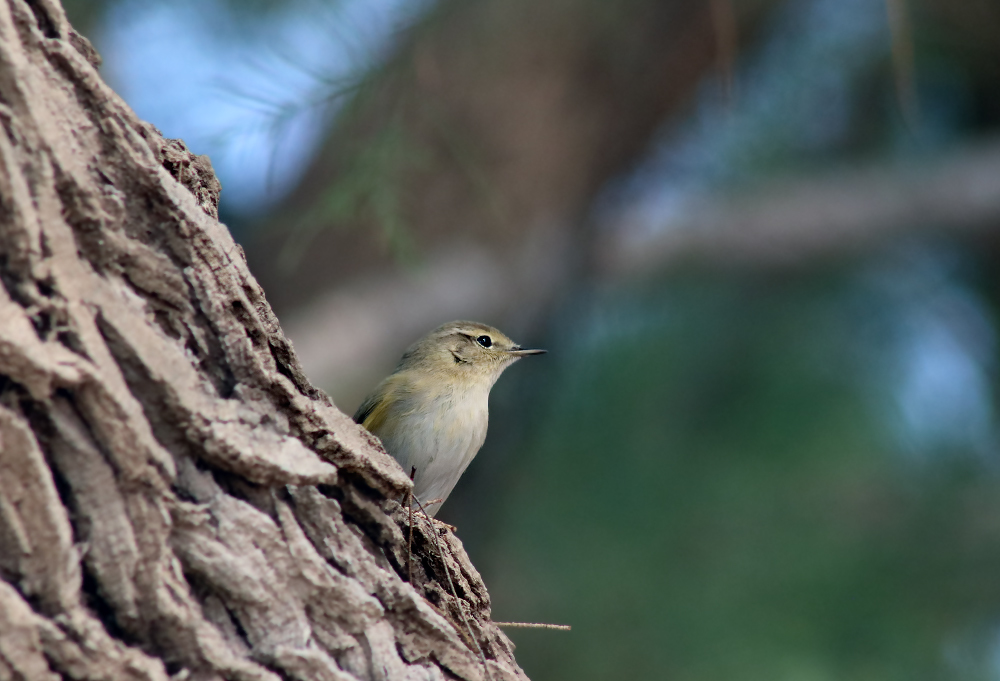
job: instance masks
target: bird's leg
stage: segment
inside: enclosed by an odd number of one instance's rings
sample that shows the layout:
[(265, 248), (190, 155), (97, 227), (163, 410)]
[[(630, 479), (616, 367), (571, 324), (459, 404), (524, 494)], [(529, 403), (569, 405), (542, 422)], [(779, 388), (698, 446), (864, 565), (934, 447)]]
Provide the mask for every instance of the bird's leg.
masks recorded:
[[(438, 534), (433, 530), (433, 519), (428, 513), (424, 505), (420, 504), (419, 497), (416, 500), (424, 516), (429, 522), (432, 528), (432, 534), (440, 556), (441, 562), (449, 587), (456, 602), (456, 606), (468, 633), (470, 641), (475, 645), (484, 668), (486, 681), (491, 681), (492, 677), (482, 648), (478, 640), (474, 635), (464, 609), (463, 609), (452, 579), (450, 570), (444, 554)], [(438, 503), (443, 503), (443, 500), (432, 500)]]
[[(444, 522), (428, 515), (429, 519), (435, 524), (436, 524), (439, 531), (450, 530), (453, 532), (457, 532), (457, 527)], [(444, 499), (440, 498), (435, 498), (422, 505), (423, 509), (430, 506), (443, 503)]]
[[(409, 522), (408, 521), (409, 532), (407, 552), (407, 560), (408, 582), (412, 584), (412, 549), (413, 527), (413, 498), (412, 487), (408, 494)], [(412, 483), (416, 472), (416, 467), (411, 467), (410, 478)]]
[(457, 526), (452, 525), (438, 519), (432, 518), (433, 522), (437, 524), (439, 531), (443, 534), (448, 530), (454, 533), (458, 532), (457, 531)]

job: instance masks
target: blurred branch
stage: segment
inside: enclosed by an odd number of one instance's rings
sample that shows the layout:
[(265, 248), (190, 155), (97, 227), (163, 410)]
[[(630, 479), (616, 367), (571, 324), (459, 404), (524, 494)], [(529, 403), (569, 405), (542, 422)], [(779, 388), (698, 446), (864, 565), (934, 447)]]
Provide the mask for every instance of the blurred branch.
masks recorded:
[[(736, 197), (713, 196), (692, 207), (682, 219), (664, 226), (658, 235), (632, 236), (627, 224), (610, 228), (592, 244), (592, 273), (606, 280), (622, 280), (683, 264), (774, 268), (802, 266), (817, 259), (841, 257), (878, 247), (889, 239), (939, 233), (965, 239), (993, 235), (1000, 224), (1000, 139), (925, 165), (864, 168), (828, 176), (778, 182)], [(402, 346), (440, 321), (464, 316), (511, 320), (512, 334), (527, 328), (573, 276), (574, 241), (566, 231), (554, 229), (525, 240), (517, 252), (504, 254), (470, 242), (437, 250), (419, 271), (393, 272), (384, 269), (327, 294), (282, 320), (310, 377), (347, 402), (359, 400), (375, 378), (370, 372), (388, 371)]]
[(413, 270), (379, 270), (331, 291), (284, 316), (283, 323), (309, 376), (329, 392), (343, 409), (352, 410), (377, 379), (375, 374), (389, 372), (404, 346), (439, 323), (456, 318), (505, 319), (505, 329), (516, 335), (529, 327), (569, 277), (570, 252), (565, 232), (540, 230), (528, 236), (517, 252), (504, 254), (470, 242), (449, 246), (429, 255), (421, 268)]
[(622, 231), (614, 230), (595, 249), (598, 272), (615, 279), (684, 262), (781, 266), (801, 264), (810, 259), (831, 257), (870, 248), (890, 238), (937, 232), (966, 238), (994, 232), (1000, 224), (1000, 140), (994, 140), (926, 165), (899, 167), (871, 167), (826, 177), (780, 182), (739, 197), (713, 197), (692, 208), (684, 218), (663, 227), (657, 236), (642, 238), (622, 238)]
[[(718, 0), (715, 5), (674, 0), (632, 0), (611, 5), (582, 0), (538, 4), (527, 0), (489, 0), (479, 3), (441, 1), (404, 36), (394, 55), (365, 79), (365, 86), (346, 104), (326, 142), (281, 210), (246, 248), (248, 259), (276, 308), (285, 311), (380, 267), (396, 271), (400, 242), (415, 260), (453, 246), (456, 240), (499, 251), (516, 252), (529, 234), (541, 228), (575, 229), (596, 191), (641, 156), (666, 119), (685, 110), (701, 83), (734, 49), (736, 35), (753, 37), (760, 22), (778, 0)], [(275, 253), (292, 254), (284, 263), (276, 262)]]

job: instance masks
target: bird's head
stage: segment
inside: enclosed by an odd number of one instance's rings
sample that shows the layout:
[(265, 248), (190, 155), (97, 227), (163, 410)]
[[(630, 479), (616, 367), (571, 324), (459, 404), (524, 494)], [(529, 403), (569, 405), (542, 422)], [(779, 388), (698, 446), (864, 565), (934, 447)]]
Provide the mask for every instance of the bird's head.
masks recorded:
[(490, 388), (506, 367), (525, 356), (546, 353), (545, 349), (523, 349), (496, 328), (476, 322), (464, 321), (454, 321), (443, 325), (434, 330), (408, 348), (400, 362), (398, 370), (415, 370), (439, 375), (444, 379), (483, 382)]

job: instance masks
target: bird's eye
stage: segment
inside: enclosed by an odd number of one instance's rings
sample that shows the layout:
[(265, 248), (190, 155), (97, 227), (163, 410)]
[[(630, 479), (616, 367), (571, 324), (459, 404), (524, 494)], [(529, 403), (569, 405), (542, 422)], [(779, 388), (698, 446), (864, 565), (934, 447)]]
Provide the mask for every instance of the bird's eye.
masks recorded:
[(492, 341), (490, 337), (486, 335), (482, 335), (475, 339), (482, 347), (486, 348), (490, 348), (492, 345)]

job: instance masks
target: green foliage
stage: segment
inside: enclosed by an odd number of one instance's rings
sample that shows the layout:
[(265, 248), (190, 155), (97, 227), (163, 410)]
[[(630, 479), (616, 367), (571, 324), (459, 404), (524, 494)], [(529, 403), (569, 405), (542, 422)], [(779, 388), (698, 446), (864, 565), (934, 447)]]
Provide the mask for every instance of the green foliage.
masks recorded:
[(787, 282), (715, 275), (609, 294), (587, 315), (567, 315), (549, 358), (556, 363), (549, 390), (533, 404), (537, 420), (519, 452), (514, 490), (507, 498), (490, 548), (471, 546), (492, 591), (495, 619), (572, 623), (572, 633), (513, 630), (519, 661), (534, 679), (987, 679), (996, 614), (1000, 606), (1000, 480), (966, 456), (942, 456), (920, 467), (897, 451), (866, 390), (870, 334), (848, 303), (849, 276), (820, 276)]
[(286, 271), (296, 267), (318, 233), (334, 225), (355, 225), (360, 217), (371, 217), (379, 227), (382, 240), (390, 252), (402, 263), (412, 262), (416, 256), (416, 248), (403, 214), (401, 186), (403, 174), (427, 162), (427, 155), (418, 143), (411, 139), (400, 125), (386, 125), (357, 148), (348, 150), (349, 161), (346, 171), (326, 189), (320, 201), (295, 221), (289, 231), (290, 237), (279, 256), (279, 263)]

